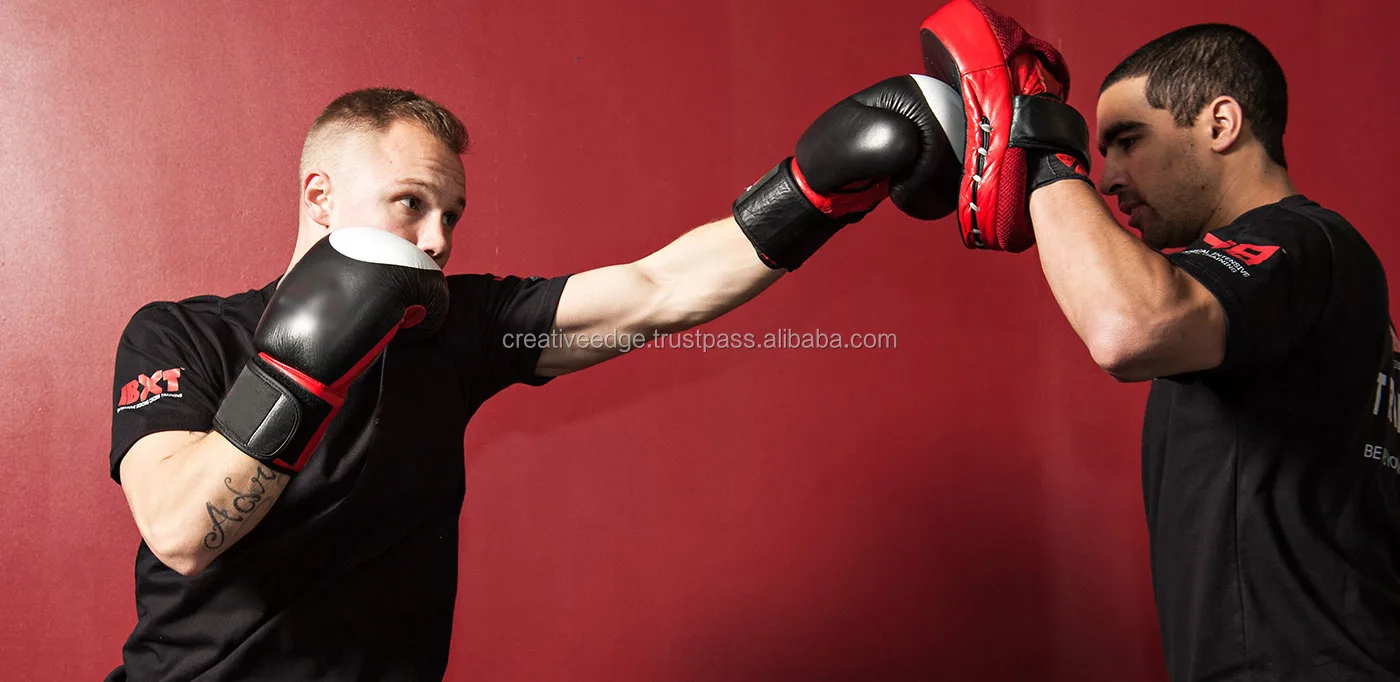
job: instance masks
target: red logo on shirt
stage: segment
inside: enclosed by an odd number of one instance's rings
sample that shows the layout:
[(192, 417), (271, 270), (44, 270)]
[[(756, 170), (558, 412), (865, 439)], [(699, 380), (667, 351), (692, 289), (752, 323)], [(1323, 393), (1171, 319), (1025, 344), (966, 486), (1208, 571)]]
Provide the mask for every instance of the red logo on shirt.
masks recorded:
[(1251, 266), (1258, 265), (1266, 261), (1280, 250), (1280, 246), (1263, 246), (1238, 243), (1232, 240), (1222, 240), (1207, 232), (1203, 238), (1211, 248), (1224, 250), (1228, 254), (1239, 260), (1246, 265)]
[(150, 376), (143, 374), (123, 386), (118, 401), (117, 412), (142, 407), (164, 397), (181, 397), (179, 382), (182, 369), (172, 368), (153, 372)]

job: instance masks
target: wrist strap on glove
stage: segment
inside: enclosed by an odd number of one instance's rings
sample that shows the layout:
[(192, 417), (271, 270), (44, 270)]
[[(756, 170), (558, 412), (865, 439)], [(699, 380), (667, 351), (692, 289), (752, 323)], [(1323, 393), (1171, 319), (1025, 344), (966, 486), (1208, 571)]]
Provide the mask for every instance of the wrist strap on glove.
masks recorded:
[(324, 432), (325, 427), (343, 402), (343, 398), (309, 376), (285, 367), (263, 354), (258, 354), (249, 359), (214, 418), (214, 428), (239, 450), (279, 472), (294, 473), (301, 471)]
[(792, 271), (797, 269), (843, 227), (862, 219), (870, 210), (842, 214), (835, 218), (822, 212), (805, 195), (793, 172), (793, 157), (787, 157), (745, 191), (733, 204), (733, 212), (736, 222), (754, 246), (760, 259), (770, 268)]
[(1027, 158), (1029, 172), (1027, 196), (1040, 188), (1062, 180), (1073, 179), (1082, 180), (1093, 186), (1093, 180), (1089, 177), (1085, 168), (1077, 159), (1065, 153), (1028, 151)]
[(1026, 149), (1028, 172), (1027, 197), (1038, 188), (1066, 179), (1079, 179), (1094, 185), (1088, 174), (1089, 164), (1089, 135), (1086, 122), (1076, 110), (1055, 97), (1040, 95), (1019, 95), (1014, 97), (1009, 145)]

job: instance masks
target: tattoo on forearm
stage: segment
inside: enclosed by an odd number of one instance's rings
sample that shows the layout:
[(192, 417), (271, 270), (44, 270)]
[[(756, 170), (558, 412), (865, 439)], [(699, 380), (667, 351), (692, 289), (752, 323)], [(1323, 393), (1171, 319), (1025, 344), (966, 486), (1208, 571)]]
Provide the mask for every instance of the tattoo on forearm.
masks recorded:
[(247, 492), (236, 489), (233, 485), (231, 477), (225, 479), (225, 487), (234, 494), (231, 504), (233, 512), (210, 501), (205, 504), (211, 523), (211, 530), (204, 538), (203, 545), (209, 549), (217, 549), (223, 546), (227, 535), (232, 532), (227, 526), (245, 521), (258, 507), (267, 491), (264, 481), (278, 481), (278, 474), (267, 468), (258, 465), (257, 471), (249, 481)]

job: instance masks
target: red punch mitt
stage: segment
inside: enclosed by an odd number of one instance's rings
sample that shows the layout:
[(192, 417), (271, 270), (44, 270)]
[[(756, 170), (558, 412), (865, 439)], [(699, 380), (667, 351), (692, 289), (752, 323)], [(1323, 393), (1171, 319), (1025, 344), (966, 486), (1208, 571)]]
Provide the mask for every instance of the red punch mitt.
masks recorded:
[(959, 91), (966, 109), (967, 137), (957, 214), (963, 240), (968, 248), (1020, 252), (1036, 243), (1028, 212), (1028, 150), (1034, 154), (1048, 152), (1080, 162), (1067, 166), (1087, 178), (1089, 134), (1084, 118), (1066, 103), (1071, 75), (1061, 53), (1046, 42), (1030, 35), (1014, 20), (991, 9), (978, 0), (952, 0), (924, 21), (920, 34), (926, 73)]

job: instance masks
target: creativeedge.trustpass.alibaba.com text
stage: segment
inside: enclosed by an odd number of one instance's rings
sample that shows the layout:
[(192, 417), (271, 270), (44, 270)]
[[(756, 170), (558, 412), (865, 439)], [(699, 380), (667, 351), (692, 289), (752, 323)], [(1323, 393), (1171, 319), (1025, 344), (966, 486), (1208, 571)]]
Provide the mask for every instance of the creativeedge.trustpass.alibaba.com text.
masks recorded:
[(812, 349), (887, 350), (898, 349), (897, 336), (892, 333), (831, 333), (818, 329), (806, 332), (784, 329), (764, 333), (744, 332), (719, 333), (696, 330), (667, 334), (655, 331), (651, 334), (620, 332), (566, 333), (556, 329), (546, 333), (517, 333), (504, 335), (502, 341), (505, 347), (511, 349), (609, 349), (624, 352), (642, 348), (670, 350), (791, 350)]

